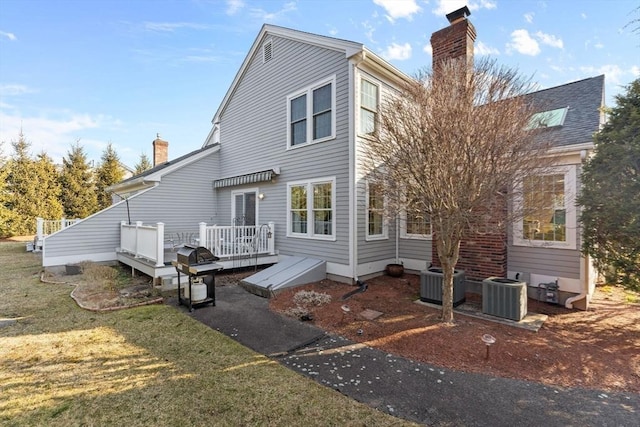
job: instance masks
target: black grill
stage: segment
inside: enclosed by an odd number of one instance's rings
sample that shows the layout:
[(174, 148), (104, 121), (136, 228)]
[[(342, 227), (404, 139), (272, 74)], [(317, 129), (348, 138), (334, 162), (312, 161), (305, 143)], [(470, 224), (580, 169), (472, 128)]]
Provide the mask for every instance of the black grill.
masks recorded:
[[(220, 259), (214, 255), (206, 247), (185, 245), (177, 253), (177, 260), (172, 262), (177, 271), (178, 279), (178, 304), (187, 303), (190, 312), (194, 306), (209, 304), (215, 305), (215, 272), (222, 269), (222, 265), (214, 263)], [(195, 281), (201, 281), (207, 286), (207, 296), (204, 300), (196, 301), (192, 301), (193, 292), (193, 286)], [(183, 298), (181, 293), (180, 272), (188, 276), (188, 297)]]
[(213, 255), (207, 248), (200, 246), (194, 246), (186, 245), (177, 251), (177, 263), (183, 266), (190, 266), (208, 264), (214, 263), (220, 259)]

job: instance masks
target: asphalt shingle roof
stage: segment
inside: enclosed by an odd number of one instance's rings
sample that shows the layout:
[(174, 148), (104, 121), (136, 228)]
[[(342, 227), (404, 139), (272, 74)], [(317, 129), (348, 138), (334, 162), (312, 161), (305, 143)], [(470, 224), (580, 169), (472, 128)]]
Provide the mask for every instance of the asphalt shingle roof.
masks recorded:
[(529, 94), (535, 104), (540, 106), (539, 112), (568, 107), (568, 109), (563, 126), (549, 127), (538, 135), (542, 138), (551, 138), (554, 146), (567, 146), (592, 142), (594, 133), (599, 132), (601, 121), (601, 110), (604, 98), (604, 74), (555, 87), (546, 89)]

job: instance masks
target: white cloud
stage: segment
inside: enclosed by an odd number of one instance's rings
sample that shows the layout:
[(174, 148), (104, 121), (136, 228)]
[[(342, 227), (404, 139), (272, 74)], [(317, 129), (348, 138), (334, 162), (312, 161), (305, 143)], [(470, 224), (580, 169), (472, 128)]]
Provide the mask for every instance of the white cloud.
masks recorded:
[(556, 36), (544, 33), (540, 31), (539, 31), (535, 33), (536, 38), (542, 43), (549, 46), (561, 49), (563, 48), (563, 43), (562, 39), (556, 37)]
[(411, 58), (412, 49), (411, 45), (408, 43), (403, 44), (391, 43), (385, 50), (382, 54), (383, 58), (387, 60), (405, 60)]
[(534, 16), (535, 15), (534, 12), (529, 12), (524, 14), (524, 17), (527, 23), (531, 24), (533, 22)]
[(600, 42), (596, 42), (594, 45), (594, 46), (596, 49), (600, 49), (604, 48), (604, 44)]
[(208, 26), (201, 24), (185, 22), (178, 22), (174, 23), (166, 22), (144, 22), (144, 29), (148, 31), (165, 32), (173, 32), (176, 30), (184, 28), (191, 29), (200, 30), (207, 29)]
[(582, 12), (580, 16), (584, 19), (587, 19), (587, 14), (583, 12)]
[(392, 22), (399, 18), (404, 18), (408, 20), (412, 20), (414, 14), (418, 13), (421, 9), (418, 5), (415, 0), (373, 0), (375, 4), (384, 8), (387, 14), (387, 18)]
[(183, 63), (184, 62), (195, 62), (199, 63), (208, 62), (216, 62), (220, 60), (220, 58), (216, 56), (198, 55), (189, 55), (182, 58)]
[(429, 55), (431, 55), (433, 54), (433, 50), (431, 44), (427, 44), (423, 47), (423, 51)]
[(481, 41), (478, 41), (475, 45), (474, 49), (474, 53), (478, 54), (479, 55), (499, 55), (500, 53), (498, 49), (496, 48), (491, 47), (485, 44)]
[(285, 3), (281, 9), (275, 12), (268, 12), (263, 9), (259, 8), (255, 8), (251, 9), (250, 13), (252, 17), (262, 22), (268, 21), (273, 22), (278, 20), (285, 15), (298, 9), (295, 1), (291, 2)]
[(361, 24), (365, 31), (365, 36), (369, 42), (373, 44), (375, 43), (373, 35), (376, 30), (375, 26), (371, 24), (367, 21), (365, 21)]
[(529, 35), (528, 31), (523, 29), (512, 31), (511, 36), (511, 42), (507, 44), (507, 52), (514, 50), (522, 54), (532, 56), (537, 56), (540, 52), (540, 48), (538, 42)]
[(227, 3), (227, 7), (226, 11), (227, 15), (234, 15), (240, 11), (245, 5), (244, 1), (242, 0), (227, 0), (226, 3)]
[(633, 76), (637, 78), (638, 77), (640, 77), (640, 67), (634, 65), (634, 66), (631, 67), (630, 71)]
[(437, 7), (431, 11), (438, 16), (443, 16), (454, 11), (466, 6), (472, 11), (483, 9), (491, 10), (497, 8), (497, 2), (494, 0), (437, 0), (436, 3)]
[(608, 84), (621, 84), (622, 80), (621, 78), (625, 73), (618, 65), (614, 64), (606, 64), (599, 67), (587, 66), (580, 67), (580, 71), (587, 74), (593, 75), (597, 75), (604, 74)]
[(24, 85), (18, 84), (5, 84), (0, 86), (0, 96), (16, 96), (24, 94), (33, 93), (37, 92), (37, 91)]
[(17, 140), (22, 130), (26, 138), (31, 144), (31, 151), (34, 155), (44, 151), (56, 162), (60, 162), (69, 150), (72, 143), (80, 140), (81, 145), (86, 148), (87, 153), (92, 152), (91, 158), (99, 158), (101, 150), (105, 148), (108, 141), (100, 141), (83, 137), (97, 129), (112, 129), (121, 126), (121, 123), (108, 116), (102, 115), (94, 115), (64, 111), (49, 116), (27, 117), (17, 112), (7, 113), (0, 111), (0, 121), (3, 125), (0, 129), (0, 141), (8, 142)]
[(17, 39), (17, 38), (14, 33), (6, 32), (0, 30), (0, 37), (5, 37), (9, 40), (12, 41), (16, 41)]

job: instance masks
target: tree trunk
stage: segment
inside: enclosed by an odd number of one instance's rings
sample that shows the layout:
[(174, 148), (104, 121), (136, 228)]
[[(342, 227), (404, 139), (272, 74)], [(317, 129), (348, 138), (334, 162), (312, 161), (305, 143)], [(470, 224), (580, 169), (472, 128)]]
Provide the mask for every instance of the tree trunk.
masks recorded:
[(438, 255), (443, 271), (442, 294), (442, 321), (446, 323), (453, 323), (454, 319), (453, 312), (453, 279), (455, 266), (458, 260), (460, 244), (460, 239), (452, 238), (445, 236), (439, 236), (437, 239), (437, 245)]

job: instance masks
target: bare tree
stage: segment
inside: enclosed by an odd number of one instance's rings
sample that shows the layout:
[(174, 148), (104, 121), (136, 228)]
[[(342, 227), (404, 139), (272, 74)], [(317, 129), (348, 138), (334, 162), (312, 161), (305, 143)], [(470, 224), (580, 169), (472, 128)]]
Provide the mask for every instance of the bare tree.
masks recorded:
[(506, 222), (519, 214), (506, 208), (507, 198), (517, 182), (545, 164), (544, 153), (548, 145), (540, 143), (532, 130), (531, 120), (534, 108), (524, 95), (532, 88), (529, 80), (521, 78), (514, 70), (498, 66), (495, 61), (485, 60), (472, 65), (465, 60), (444, 60), (431, 72), (423, 71), (401, 89), (399, 93), (384, 100), (381, 107), (378, 130), (364, 147), (362, 167), (369, 181), (384, 187), (389, 216), (403, 209), (413, 209), (430, 217), (437, 253), (444, 272), (443, 290), (442, 321), (453, 323), (453, 281), (454, 267), (458, 261), (461, 241), (472, 233), (481, 233), (506, 226)]

